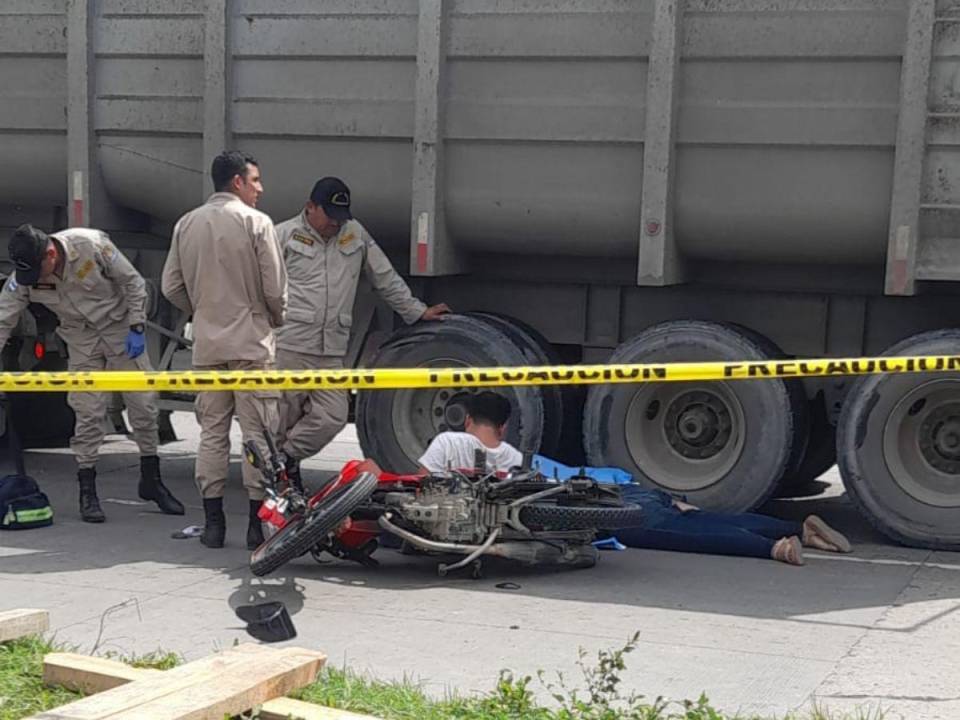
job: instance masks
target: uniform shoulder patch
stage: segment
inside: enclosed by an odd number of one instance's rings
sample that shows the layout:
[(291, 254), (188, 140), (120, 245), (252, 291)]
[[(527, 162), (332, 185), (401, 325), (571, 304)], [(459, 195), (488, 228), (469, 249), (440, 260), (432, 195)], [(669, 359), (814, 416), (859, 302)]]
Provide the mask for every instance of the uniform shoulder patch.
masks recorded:
[(14, 292), (18, 289), (19, 285), (17, 282), (14, 274), (11, 274), (7, 283), (6, 284), (5, 288), (7, 291)]
[(111, 243), (105, 243), (100, 250), (101, 254), (106, 262), (112, 264), (116, 260), (119, 250)]
[(315, 242), (313, 238), (306, 234), (301, 232), (293, 232), (291, 239), (297, 241), (301, 243), (310, 246), (314, 246)]
[(79, 269), (76, 274), (80, 280), (84, 280), (86, 277), (93, 269), (95, 265), (94, 261), (92, 259), (88, 259)]

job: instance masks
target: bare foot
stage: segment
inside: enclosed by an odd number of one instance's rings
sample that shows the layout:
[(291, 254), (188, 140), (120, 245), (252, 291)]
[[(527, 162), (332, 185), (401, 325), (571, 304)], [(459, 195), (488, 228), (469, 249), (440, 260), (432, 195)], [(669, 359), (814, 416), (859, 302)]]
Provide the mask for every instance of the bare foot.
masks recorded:
[(803, 521), (803, 545), (812, 547), (829, 552), (848, 553), (852, 551), (851, 545), (845, 536), (831, 527), (817, 515), (810, 515)]
[(800, 539), (796, 536), (782, 538), (775, 543), (771, 552), (771, 558), (778, 561), (799, 566), (804, 565), (804, 561)]

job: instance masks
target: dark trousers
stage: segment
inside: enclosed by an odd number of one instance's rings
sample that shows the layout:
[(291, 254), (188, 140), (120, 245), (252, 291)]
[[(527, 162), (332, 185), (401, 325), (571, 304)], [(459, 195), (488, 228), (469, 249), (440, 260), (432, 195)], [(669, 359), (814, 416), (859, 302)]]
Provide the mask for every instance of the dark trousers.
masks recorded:
[(670, 508), (657, 508), (649, 526), (620, 529), (614, 533), (618, 540), (629, 547), (686, 552), (769, 558), (775, 541), (784, 537), (802, 534), (802, 524), (752, 513), (728, 514), (697, 510), (685, 512)]

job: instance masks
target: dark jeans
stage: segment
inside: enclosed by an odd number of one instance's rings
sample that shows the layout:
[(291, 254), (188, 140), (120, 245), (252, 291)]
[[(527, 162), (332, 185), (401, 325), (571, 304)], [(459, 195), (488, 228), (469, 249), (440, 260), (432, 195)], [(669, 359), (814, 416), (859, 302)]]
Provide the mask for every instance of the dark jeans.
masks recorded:
[(769, 558), (775, 541), (783, 537), (802, 535), (802, 524), (753, 513), (726, 514), (700, 510), (683, 512), (672, 506), (672, 499), (665, 492), (642, 490), (635, 485), (623, 490), (624, 500), (641, 504), (646, 518), (644, 526), (618, 529), (611, 534), (628, 547), (686, 552)]

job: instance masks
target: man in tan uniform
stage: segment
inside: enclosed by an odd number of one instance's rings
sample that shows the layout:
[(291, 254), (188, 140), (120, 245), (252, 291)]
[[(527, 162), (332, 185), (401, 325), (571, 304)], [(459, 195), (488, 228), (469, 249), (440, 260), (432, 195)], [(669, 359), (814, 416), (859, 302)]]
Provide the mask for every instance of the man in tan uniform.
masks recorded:
[[(450, 311), (446, 304), (428, 307), (415, 297), (372, 237), (350, 214), (350, 189), (338, 178), (326, 177), (317, 181), (303, 211), (297, 216), (276, 226), (289, 278), (289, 305), (286, 324), (278, 334), (278, 364), (281, 369), (338, 369), (343, 367), (352, 320), (352, 311), (361, 271), (365, 274), (380, 297), (409, 324), (421, 320), (436, 320)], [(348, 399), (345, 391), (288, 392), (281, 399), (282, 446), (290, 479), (302, 488), (299, 463), (323, 449), (343, 428), (348, 418)]]
[[(144, 279), (102, 231), (75, 227), (51, 235), (25, 224), (14, 232), (7, 249), (16, 269), (0, 293), (0, 347), (5, 344), (18, 321), (19, 315), (31, 302), (45, 305), (59, 318), (58, 332), (69, 348), (69, 369), (78, 371), (109, 370), (152, 370), (145, 349), (144, 328), (147, 297)], [(102, 392), (69, 393), (68, 400), (76, 415), (75, 431), (71, 443), (78, 465), (81, 518), (87, 522), (100, 523), (106, 520), (96, 493), (96, 462), (103, 439), (107, 399)], [(137, 491), (142, 499), (155, 501), (164, 513), (182, 515), (185, 509), (162, 483), (159, 468), (157, 410), (155, 393), (123, 393), (135, 439), (141, 454), (141, 477)]]
[[(212, 174), (215, 191), (202, 206), (186, 214), (176, 224), (162, 279), (162, 293), (176, 306), (193, 317), (193, 366), (199, 370), (243, 370), (272, 368), (275, 360), (275, 341), (273, 329), (283, 325), (287, 296), (287, 280), (272, 220), (254, 208), (262, 190), (258, 165), (254, 159), (235, 151), (222, 153), (213, 161)], [(231, 419), (236, 412), (245, 441), (252, 438), (266, 455), (265, 432), (275, 437), (279, 430), (278, 391), (216, 392), (199, 392), (195, 406), (202, 433), (194, 472), (205, 509), (205, 527), (200, 541), (210, 548), (223, 548), (225, 536), (223, 498), (229, 463)], [(241, 470), (249, 498), (248, 548), (254, 549), (264, 541), (257, 511), (265, 494), (256, 471), (244, 462)]]

